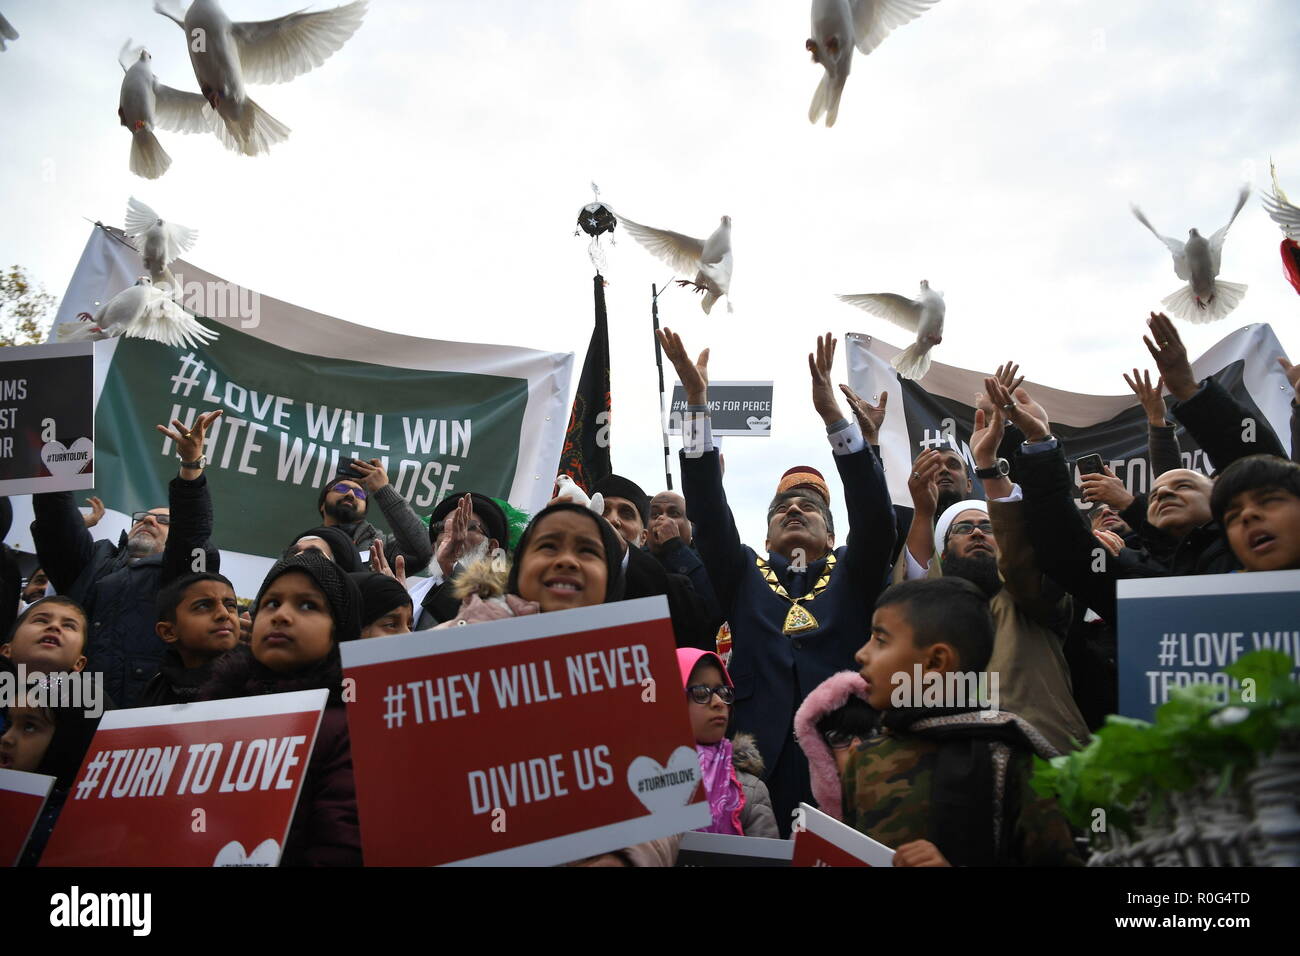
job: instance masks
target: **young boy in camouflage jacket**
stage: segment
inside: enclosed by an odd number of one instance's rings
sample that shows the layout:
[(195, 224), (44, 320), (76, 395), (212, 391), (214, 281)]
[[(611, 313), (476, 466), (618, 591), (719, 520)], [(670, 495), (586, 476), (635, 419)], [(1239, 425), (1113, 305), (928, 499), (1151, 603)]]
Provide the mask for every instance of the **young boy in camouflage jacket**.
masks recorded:
[(988, 675), (986, 700), (976, 701), (963, 692), (974, 682), (960, 679), (984, 671), (992, 654), (994, 631), (986, 600), (971, 583), (957, 578), (911, 581), (886, 590), (876, 605), (869, 642), (855, 655), (868, 686), (868, 701), (880, 714), (878, 733), (862, 743), (851, 756), (842, 776), (844, 822), (896, 850), (895, 866), (1080, 865), (1068, 824), (1053, 801), (1040, 798), (1030, 789), (1031, 755), (1056, 756), (1056, 751), (1022, 718), (996, 710), (996, 675)]

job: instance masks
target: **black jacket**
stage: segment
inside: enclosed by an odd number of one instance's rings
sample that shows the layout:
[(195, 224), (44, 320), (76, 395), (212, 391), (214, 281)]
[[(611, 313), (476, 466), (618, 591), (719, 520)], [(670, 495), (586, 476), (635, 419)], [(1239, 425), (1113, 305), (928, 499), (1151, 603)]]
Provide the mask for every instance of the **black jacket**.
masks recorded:
[(190, 481), (175, 477), (169, 485), (170, 529), (164, 552), (134, 560), (129, 559), (124, 534), (117, 544), (93, 540), (70, 492), (33, 495), (33, 536), (41, 564), (57, 592), (71, 598), (83, 606), (90, 623), (86, 654), (89, 669), (104, 672), (106, 692), (123, 707), (132, 707), (157, 668), (166, 646), (155, 633), (157, 593), (163, 585), (194, 570), (193, 550), (201, 548), (206, 552), (205, 570), (217, 572), (221, 563), (219, 553), (209, 543), (214, 515), (204, 475)]
[(665, 594), (667, 598), (677, 647), (716, 651), (716, 636), (721, 620), (711, 614), (687, 577), (666, 571), (656, 558), (643, 549), (630, 546), (625, 574), (624, 600)]
[(157, 670), (137, 699), (134, 706), (142, 707), (189, 703), (197, 701), (199, 688), (211, 677), (211, 662), (196, 668), (187, 668), (175, 646), (167, 645)]
[(341, 697), (342, 674), (337, 655), (296, 675), (277, 675), (258, 663), (246, 645), (240, 645), (213, 662), (211, 679), (200, 689), (199, 699), (210, 700), (323, 688), (330, 690), (281, 857), (281, 866), (361, 866), (362, 856), (346, 708)]

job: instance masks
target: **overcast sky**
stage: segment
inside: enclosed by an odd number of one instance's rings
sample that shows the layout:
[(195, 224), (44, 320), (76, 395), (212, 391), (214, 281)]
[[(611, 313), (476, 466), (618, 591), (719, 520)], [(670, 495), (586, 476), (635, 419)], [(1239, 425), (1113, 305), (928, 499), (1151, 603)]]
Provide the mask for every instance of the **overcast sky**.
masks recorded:
[[(359, 33), (321, 67), (284, 85), (251, 87), (250, 95), (294, 132), (268, 156), (249, 159), (224, 150), (215, 137), (159, 133), (175, 165), (157, 182), (128, 173), (129, 133), (118, 125), (119, 49), (128, 36), (148, 47), (161, 82), (196, 90), (181, 30), (142, 0), (0, 2), (0, 9), (22, 35), (0, 57), (0, 264), (21, 263), (56, 296), (64, 291), (95, 218), (120, 226), (129, 194), (201, 233), (190, 261), (256, 291), (354, 322), (429, 337), (577, 352), (574, 381), (591, 331), (591, 264), (573, 223), (595, 180), (605, 201), (638, 221), (705, 237), (724, 213), (734, 217), (735, 313), (704, 316), (695, 297), (675, 288), (661, 299), (661, 321), (681, 332), (692, 351), (711, 345), (713, 378), (776, 380), (773, 438), (727, 440), (728, 486), (746, 540), (762, 545), (762, 511), (781, 472), (794, 463), (834, 470), (809, 394), (806, 358), (818, 330), (859, 331), (905, 346), (902, 331), (834, 300), (833, 292), (914, 291), (923, 277), (945, 293), (949, 317), (937, 361), (985, 370), (1014, 355), (1032, 380), (1103, 395), (1125, 392), (1120, 370), (1151, 363), (1141, 343), (1144, 316), (1179, 285), (1166, 250), (1129, 215), (1134, 200), (1165, 235), (1220, 228), (1244, 179), (1258, 190), (1229, 234), (1220, 277), (1251, 286), (1242, 306), (1220, 324), (1182, 328), (1193, 358), (1242, 324), (1269, 322), (1292, 358), (1300, 354), (1296, 295), (1280, 275), (1279, 232), (1258, 204), (1272, 155), (1291, 194), (1300, 196), (1300, 131), (1295, 122), (1300, 13), (1292, 0), (1140, 2), (1124, 0), (943, 0), (854, 64), (835, 129), (810, 126), (805, 115), (821, 70), (808, 61), (808, 0), (454, 0), (412, 3), (374, 0)], [(606, 252), (612, 351), (613, 465), (653, 493), (663, 486), (648, 292), (672, 273), (626, 237)], [(265, 19), (294, 10), (295, 0), (227, 0), (232, 19)]]

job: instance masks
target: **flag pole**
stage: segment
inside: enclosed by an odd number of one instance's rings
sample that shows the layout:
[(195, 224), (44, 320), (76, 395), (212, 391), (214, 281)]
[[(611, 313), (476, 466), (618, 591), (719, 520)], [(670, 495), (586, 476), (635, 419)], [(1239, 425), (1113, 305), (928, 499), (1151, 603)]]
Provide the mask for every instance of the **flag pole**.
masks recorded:
[(658, 293), (656, 284), (652, 284), (652, 321), (655, 334), (654, 340), (658, 380), (661, 431), (663, 446), (666, 489), (672, 491), (673, 487), (670, 465), (670, 449), (665, 411), (665, 394), (662, 351), (658, 336), (660, 328), (658, 314), (657, 301)]

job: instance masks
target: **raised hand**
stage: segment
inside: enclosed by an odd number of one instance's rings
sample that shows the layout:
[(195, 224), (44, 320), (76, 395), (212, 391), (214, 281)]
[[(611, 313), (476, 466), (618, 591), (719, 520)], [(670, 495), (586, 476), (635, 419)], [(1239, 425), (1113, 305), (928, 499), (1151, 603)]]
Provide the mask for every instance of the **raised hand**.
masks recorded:
[(1125, 382), (1138, 398), (1147, 415), (1149, 424), (1161, 427), (1167, 423), (1165, 406), (1161, 393), (1164, 382), (1163, 378), (1159, 378), (1153, 387), (1148, 372), (1134, 369), (1131, 380), (1127, 372), (1123, 375)]
[(369, 493), (374, 493), (389, 484), (389, 479), (380, 459), (372, 459), (368, 462), (356, 459), (352, 459), (352, 468), (361, 475), (360, 481), (364, 489)]
[(444, 520), (443, 530), (438, 539), (435, 549), (435, 558), (446, 579), (451, 575), (455, 563), (468, 548), (468, 528), (473, 516), (471, 495), (465, 493), (458, 502), (456, 507)]
[(669, 328), (665, 327), (655, 333), (665, 354), (674, 367), (678, 380), (682, 382), (688, 404), (699, 405), (707, 403), (708, 372), (707, 367), (710, 350), (705, 348), (694, 363), (690, 361), (681, 338)]
[(1119, 553), (1125, 546), (1123, 539), (1118, 535), (1113, 532), (1098, 529), (1093, 531), (1094, 535), (1106, 550), (1110, 553), (1112, 557), (1118, 557)]
[(844, 416), (836, 398), (831, 379), (831, 373), (837, 342), (831, 333), (827, 332), (824, 336), (818, 336), (816, 352), (808, 355), (809, 366), (812, 382), (812, 397), (814, 408), (828, 426), (840, 421)]
[(977, 393), (977, 404), (970, 448), (977, 468), (987, 468), (993, 466), (997, 458), (997, 450), (1001, 443), (1005, 430), (1005, 417), (1000, 409), (996, 408), (982, 393)]
[(395, 560), (395, 567), (388, 562), (384, 550), (383, 540), (376, 536), (371, 547), (371, 570), (377, 573), (383, 574), (393, 578), (405, 588), (406, 582), (404, 555), (398, 554)]
[(1084, 501), (1104, 503), (1117, 511), (1122, 511), (1133, 502), (1134, 497), (1109, 467), (1103, 465), (1103, 473), (1082, 475), (1080, 481)]
[(1143, 336), (1143, 340), (1154, 360), (1165, 384), (1179, 401), (1189, 399), (1197, 391), (1198, 385), (1188, 359), (1186, 350), (1172, 320), (1162, 313), (1151, 313), (1148, 322), (1152, 337)]
[(999, 368), (995, 376), (985, 378), (985, 387), (990, 400), (1013, 423), (1020, 428), (1028, 441), (1040, 441), (1050, 436), (1050, 427), (1047, 414), (1020, 385), (1024, 376), (1016, 377), (1019, 367), (1011, 363), (1007, 363)]
[(879, 445), (879, 431), (885, 421), (888, 392), (880, 392), (880, 405), (872, 405), (863, 399), (847, 384), (841, 384), (840, 388), (847, 400), (862, 431), (867, 444)]
[(83, 516), (83, 520), (86, 528), (92, 528), (97, 525), (105, 513), (105, 507), (101, 499), (94, 496), (87, 498), (87, 502), (91, 507), (91, 513)]
[(913, 462), (912, 471), (907, 484), (915, 512), (914, 521), (924, 520), (928, 522), (933, 518), (937, 509), (938, 489), (936, 478), (943, 464), (942, 453), (939, 449), (931, 449), (924, 452)]
[[(212, 412), (197, 415), (192, 427), (187, 431), (183, 422), (178, 419), (172, 419), (172, 430), (163, 425), (157, 425), (156, 429), (175, 443), (181, 462), (198, 460), (201, 456), (207, 430), (213, 422), (223, 415), (224, 410), (219, 409)], [(182, 477), (191, 480), (200, 473), (200, 469), (189, 469), (181, 468)]]

